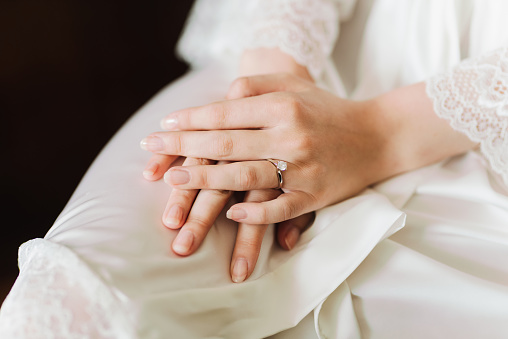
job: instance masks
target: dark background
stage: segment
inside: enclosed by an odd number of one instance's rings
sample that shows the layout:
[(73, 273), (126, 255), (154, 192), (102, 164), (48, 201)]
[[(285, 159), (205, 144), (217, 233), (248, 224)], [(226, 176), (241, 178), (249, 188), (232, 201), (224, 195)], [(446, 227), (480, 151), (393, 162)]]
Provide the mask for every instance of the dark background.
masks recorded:
[(17, 249), (20, 244), (35, 237), (43, 237), (58, 215), (94, 158), (117, 129), (144, 103), (159, 89), (185, 72), (188, 66), (176, 58), (174, 48), (193, 1), (179, 1), (163, 0), (139, 2), (126, 1), (60, 0), (0, 0), (0, 102), (2, 141), (2, 161), (0, 177), (2, 200), (0, 254), (0, 303), (17, 275)]

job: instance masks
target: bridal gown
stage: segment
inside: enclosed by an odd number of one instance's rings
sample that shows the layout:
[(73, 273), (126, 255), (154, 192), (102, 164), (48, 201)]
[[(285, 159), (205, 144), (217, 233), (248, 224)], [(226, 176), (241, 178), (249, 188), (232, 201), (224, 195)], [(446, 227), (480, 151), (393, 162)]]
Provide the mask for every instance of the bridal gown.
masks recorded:
[[(192, 66), (192, 71), (159, 92), (126, 123), (99, 154), (46, 237), (24, 243), (19, 250), (20, 275), (0, 310), (0, 338), (469, 338), (508, 338), (508, 48), (508, 3), (500, 0), (381, 0), (377, 1), (285, 0), (232, 1), (200, 0), (196, 4), (179, 45), (179, 52)], [(144, 181), (141, 173), (150, 155), (140, 149), (138, 141), (158, 128), (160, 119), (174, 110), (221, 100), (234, 77), (239, 54), (245, 48), (278, 47), (307, 67), (319, 85), (339, 95), (358, 100), (370, 98), (398, 87), (425, 80), (437, 114), (479, 144), (475, 150), (387, 180), (346, 201), (317, 211), (316, 219), (291, 252), (280, 249), (274, 239), (273, 227), (266, 233), (257, 266), (248, 281), (236, 285), (230, 281), (229, 266), (237, 225), (221, 214), (198, 251), (189, 257), (177, 257), (169, 247), (177, 232), (164, 228), (160, 219), (171, 189), (165, 183)]]

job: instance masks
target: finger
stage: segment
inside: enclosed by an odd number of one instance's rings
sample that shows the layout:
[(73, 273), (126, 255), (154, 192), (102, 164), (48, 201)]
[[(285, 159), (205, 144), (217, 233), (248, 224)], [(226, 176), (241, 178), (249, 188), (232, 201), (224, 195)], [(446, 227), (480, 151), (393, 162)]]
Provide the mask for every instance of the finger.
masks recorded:
[(303, 90), (309, 86), (310, 83), (297, 76), (289, 73), (274, 73), (268, 74), (237, 78), (231, 85), (226, 96), (227, 99), (235, 99), (256, 96), (266, 93), (288, 91), (297, 92)]
[(277, 225), (277, 240), (279, 244), (283, 249), (290, 250), (294, 248), (299, 238), (301, 233), (307, 228), (308, 228), (313, 221), (315, 216), (315, 212), (311, 212), (299, 216), (295, 218), (282, 222)]
[[(165, 210), (162, 217), (163, 224), (169, 228), (174, 229), (180, 228), (184, 223), (197, 195), (199, 190), (195, 189), (173, 189), (167, 202)], [(208, 159), (186, 158), (183, 164), (183, 167), (192, 165), (207, 164), (214, 163)]]
[(265, 153), (269, 152), (274, 153), (277, 151), (273, 145), (269, 143), (269, 134), (267, 130), (229, 130), (227, 131), (211, 131), (157, 132), (150, 135), (141, 141), (141, 147), (145, 150), (160, 154), (175, 155), (197, 158), (203, 158), (215, 160), (232, 160), (237, 161), (242, 160), (261, 159), (266, 158)]
[[(237, 283), (242, 282), (248, 278), (252, 273), (256, 265), (260, 251), (264, 235), (268, 226), (267, 224), (261, 225), (252, 225), (240, 222), (237, 235), (230, 268), (232, 280)], [(258, 202), (272, 200), (282, 193), (277, 190), (256, 190), (247, 192), (245, 199), (248, 202)]]
[(314, 210), (315, 199), (307, 193), (300, 191), (290, 191), (290, 192), (282, 194), (277, 198), (273, 200), (265, 202), (253, 203), (246, 202), (233, 205), (226, 213), (227, 218), (240, 222), (251, 224), (266, 224), (282, 222), (296, 217), (304, 213)]
[(201, 190), (196, 198), (185, 223), (180, 230), (172, 245), (173, 251), (178, 254), (184, 256), (189, 255), (196, 251), (199, 247), (222, 210), (231, 196), (231, 191), (213, 190)]
[(179, 156), (167, 155), (158, 154), (154, 154), (149, 160), (143, 172), (143, 176), (150, 181), (155, 181), (160, 179), (168, 169), (169, 167)]
[[(278, 171), (272, 163), (266, 160), (261, 161), (251, 161), (237, 162), (224, 165), (175, 167), (171, 168), (164, 176), (165, 182), (176, 188), (187, 189), (221, 189), (239, 191), (247, 191), (255, 189), (279, 188), (279, 178)], [(287, 170), (282, 172), (283, 183), (282, 187), (289, 189), (295, 189), (298, 184), (297, 167), (290, 163), (287, 163)]]
[(202, 106), (188, 108), (173, 112), (161, 120), (161, 126), (163, 130), (177, 131), (180, 130), (212, 130), (233, 129), (256, 128), (264, 128), (272, 126), (278, 122), (274, 113), (278, 108), (277, 103), (281, 99), (276, 99), (275, 96), (267, 96), (263, 98), (249, 98), (238, 100), (221, 101)]
[(182, 226), (186, 219), (197, 195), (200, 190), (173, 189), (168, 200), (162, 219), (164, 225), (169, 228), (174, 229), (178, 229)]

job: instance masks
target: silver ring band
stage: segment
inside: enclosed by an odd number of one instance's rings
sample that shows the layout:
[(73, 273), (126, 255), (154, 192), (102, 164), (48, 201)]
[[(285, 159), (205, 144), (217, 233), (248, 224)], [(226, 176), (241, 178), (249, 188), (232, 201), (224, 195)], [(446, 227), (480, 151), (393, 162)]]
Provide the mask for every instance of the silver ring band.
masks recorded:
[(274, 189), (279, 189), (282, 187), (283, 181), (282, 171), (288, 170), (287, 169), (287, 162), (281, 160), (271, 159), (265, 159), (268, 161), (275, 167), (278, 181), (278, 186)]

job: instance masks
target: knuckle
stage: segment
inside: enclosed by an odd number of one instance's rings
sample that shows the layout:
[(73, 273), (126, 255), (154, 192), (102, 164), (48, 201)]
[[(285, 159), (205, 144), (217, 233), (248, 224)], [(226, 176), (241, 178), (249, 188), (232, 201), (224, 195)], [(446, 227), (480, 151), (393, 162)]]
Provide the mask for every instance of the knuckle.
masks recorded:
[(302, 113), (301, 105), (302, 105), (300, 97), (296, 93), (290, 92), (284, 92), (280, 94), (280, 98), (277, 104), (278, 110), (286, 120), (293, 122), (297, 122), (300, 120)]
[(197, 176), (198, 181), (197, 185), (198, 185), (202, 188), (208, 188), (210, 184), (210, 179), (207, 170), (203, 168), (197, 173), (199, 173)]
[(304, 156), (307, 155), (312, 154), (314, 147), (314, 142), (315, 142), (313, 137), (307, 134), (303, 134), (296, 138), (295, 137), (293, 148), (298, 152)]
[(212, 152), (218, 156), (220, 158), (225, 158), (230, 156), (233, 154), (233, 150), (234, 146), (232, 138), (228, 135), (221, 134), (215, 138), (212, 144)]
[(318, 163), (313, 163), (308, 165), (311, 175), (317, 177), (321, 177), (327, 174), (327, 170), (326, 167), (323, 166)]
[(208, 165), (212, 162), (208, 159), (204, 158), (195, 158), (194, 160), (194, 164), (197, 165)]
[(285, 221), (293, 218), (296, 216), (296, 207), (292, 204), (290, 202), (286, 201), (287, 202), (283, 203), (281, 207), (282, 211), (282, 215)]
[(282, 193), (278, 190), (270, 189), (255, 189), (257, 190), (252, 190), (247, 192), (245, 199), (246, 202), (263, 202), (268, 201), (274, 199), (280, 195)]
[(173, 145), (175, 153), (175, 154), (179, 155), (183, 154), (183, 138), (181, 134), (179, 133), (175, 133), (174, 136)]
[(286, 92), (285, 95), (285, 101), (286, 109), (294, 114), (300, 111), (301, 103), (300, 97), (296, 93), (290, 92)]
[(240, 247), (244, 250), (254, 250), (255, 255), (259, 253), (259, 249), (261, 244), (260, 239), (256, 238), (244, 238), (240, 239), (237, 239), (235, 246)]
[(177, 121), (178, 121), (178, 125), (181, 127), (186, 126), (187, 128), (192, 127), (191, 118), (191, 114), (190, 110), (186, 110), (188, 111), (182, 111), (177, 113), (176, 112), (174, 116)]
[(282, 142), (283, 148), (291, 149), (294, 159), (299, 159), (295, 162), (300, 163), (307, 163), (316, 156), (316, 152), (320, 152), (316, 145), (317, 143), (313, 136), (308, 134), (304, 132), (302, 132)]
[(269, 217), (269, 213), (267, 208), (265, 207), (261, 207), (257, 213), (258, 218), (259, 218), (257, 223), (262, 224), (266, 224), (270, 223)]
[(225, 190), (214, 189), (210, 190), (209, 189), (209, 194), (210, 194), (215, 197), (222, 199), (223, 198), (229, 197), (232, 193), (233, 192), (229, 190)]
[(207, 230), (211, 225), (210, 219), (209, 221), (208, 218), (201, 216), (195, 215), (193, 216), (189, 216), (187, 223), (190, 224), (195, 225), (198, 229), (203, 230)]
[(225, 126), (225, 122), (227, 118), (227, 112), (224, 104), (220, 103), (215, 103), (210, 106), (210, 112), (211, 128), (214, 129), (221, 129)]
[(239, 171), (238, 172), (237, 181), (237, 185), (240, 189), (245, 190), (249, 190), (255, 187), (256, 184), (258, 180), (257, 174), (254, 168), (250, 166), (241, 166)]

